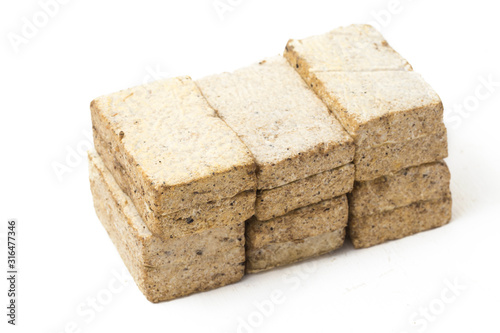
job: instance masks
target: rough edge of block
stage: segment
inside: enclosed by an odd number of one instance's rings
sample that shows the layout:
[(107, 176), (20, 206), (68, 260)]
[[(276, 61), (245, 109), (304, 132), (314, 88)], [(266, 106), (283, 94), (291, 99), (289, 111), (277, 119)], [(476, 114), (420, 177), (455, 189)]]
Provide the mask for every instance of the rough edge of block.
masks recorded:
[[(445, 198), (438, 200), (434, 200), (415, 203), (389, 211), (362, 217), (350, 217), (349, 220), (348, 230), (351, 241), (356, 249), (369, 247), (389, 241), (406, 237), (421, 232), (442, 226), (448, 223), (451, 219), (451, 211), (452, 205), (451, 192)], [(403, 223), (404, 219), (407, 222)]]
[(354, 165), (350, 163), (340, 167), (317, 174), (273, 189), (257, 191), (257, 196), (255, 210), (255, 218), (262, 221), (267, 220), (284, 215), (293, 210), (303, 207), (347, 193), (352, 190), (354, 182)]

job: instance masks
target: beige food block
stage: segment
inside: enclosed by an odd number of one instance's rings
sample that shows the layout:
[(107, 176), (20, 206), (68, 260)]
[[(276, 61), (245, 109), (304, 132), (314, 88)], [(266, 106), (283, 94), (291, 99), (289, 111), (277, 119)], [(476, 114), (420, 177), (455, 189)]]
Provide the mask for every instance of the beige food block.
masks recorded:
[(442, 125), (443, 113), (443, 106), (439, 97), (428, 83), (417, 73), (410, 71), (377, 71), (375, 72), (322, 72), (314, 73), (314, 79), (313, 88), (323, 100), (354, 140), (357, 147), (369, 148), (388, 143), (406, 141), (437, 132)]
[(198, 292), (220, 287), (240, 280), (244, 273), (245, 254), (244, 249), (244, 220), (227, 226), (213, 228), (178, 239), (162, 239), (152, 234), (141, 218), (131, 200), (120, 188), (113, 178), (110, 172), (102, 172), (102, 165), (96, 152), (91, 152), (89, 162), (90, 183), (97, 215), (108, 233), (128, 269), (140, 289), (150, 301), (155, 302), (168, 300)]
[(290, 40), (286, 46), (285, 55), (292, 65), (300, 71), (308, 72), (333, 71), (337, 72), (342, 71), (370, 71), (393, 70), (411, 70), (411, 65), (392, 48), (378, 31), (369, 25), (362, 25), (356, 24), (345, 27), (341, 27), (324, 34), (310, 37), (299, 40)]
[(347, 193), (352, 190), (354, 181), (354, 165), (350, 163), (343, 166), (314, 175), (273, 189), (257, 191), (257, 198), (255, 208), (255, 217), (259, 220), (263, 221), (283, 215), (295, 209), (303, 207)]
[(335, 198), (295, 210), (283, 216), (266, 221), (260, 221), (254, 218), (247, 221), (246, 238), (246, 269), (247, 273), (253, 273), (292, 263), (329, 252), (340, 247), (343, 243), (348, 216), (348, 208), (346, 195), (342, 195)]
[(433, 134), (402, 142), (382, 144), (376, 147), (366, 149), (362, 148), (356, 149), (354, 162), (356, 169), (354, 178), (358, 181), (364, 181), (371, 180), (384, 175), (389, 175), (402, 169), (410, 166), (414, 166), (439, 160), (448, 156), (447, 133), (445, 126), (442, 123), (437, 132)]
[(232, 197), (241, 192), (256, 189), (255, 164), (249, 151), (233, 131), (221, 120), (207, 103), (196, 86), (188, 76), (154, 82), (97, 98), (91, 104), (92, 125), (96, 134), (110, 149), (102, 149), (104, 145), (96, 146), (106, 166), (113, 174), (126, 194), (131, 197), (148, 226), (152, 226), (153, 221), (147, 218), (148, 213), (158, 217), (200, 204)]
[(350, 216), (364, 216), (391, 210), (408, 205), (415, 202), (421, 201), (438, 200), (448, 195), (450, 184), (450, 173), (445, 161), (439, 161), (403, 169), (392, 175), (383, 176), (373, 180), (361, 182), (355, 182), (352, 192), (348, 194), (349, 202), (349, 212)]
[(451, 219), (451, 210), (452, 204), (451, 195), (448, 191), (447, 195), (440, 199), (434, 200), (416, 202), (409, 205), (375, 214), (363, 216), (350, 216), (348, 229), (351, 240), (355, 248), (363, 248), (368, 247), (385, 242), (385, 241), (399, 239), (420, 232), (441, 226), (447, 224)]
[[(154, 211), (150, 210), (147, 202), (143, 200), (141, 191), (131, 190), (133, 200), (139, 211), (142, 211), (142, 219), (147, 224), (149, 229), (153, 234), (166, 239), (182, 238), (211, 228), (231, 225), (247, 219), (254, 215), (255, 208), (256, 192), (253, 190), (242, 192), (230, 198), (225, 198), (215, 201), (193, 205), (187, 208), (167, 214), (157, 215)], [(104, 142), (94, 130), (94, 144), (97, 150), (106, 153), (105, 155), (111, 158), (112, 165), (117, 165), (116, 154), (114, 154), (115, 148), (110, 142)], [(118, 184), (131, 184), (133, 181), (128, 173), (116, 172), (114, 177)], [(105, 173), (110, 172), (104, 165), (100, 156), (90, 154), (89, 159), (96, 159), (95, 165), (101, 173)]]
[(299, 261), (319, 256), (330, 252), (341, 247), (344, 243), (346, 230), (343, 228), (315, 236), (308, 237), (302, 240), (297, 240), (279, 243), (271, 243), (258, 249), (247, 252), (247, 264), (246, 273), (256, 273)]
[(258, 189), (270, 189), (338, 167), (351, 162), (354, 154), (354, 146), (351, 139), (335, 118), (330, 116), (327, 108), (283, 58), (278, 56), (236, 71), (207, 77), (196, 82), (209, 103), (223, 120), (234, 130), (249, 149), (255, 159), (258, 169), (257, 173)]

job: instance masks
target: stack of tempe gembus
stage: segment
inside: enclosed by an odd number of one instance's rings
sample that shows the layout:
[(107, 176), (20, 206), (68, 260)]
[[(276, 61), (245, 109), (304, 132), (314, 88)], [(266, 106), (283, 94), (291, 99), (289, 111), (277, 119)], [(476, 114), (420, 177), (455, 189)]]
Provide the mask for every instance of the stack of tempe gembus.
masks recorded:
[(288, 42), (284, 55), (273, 57), (237, 71), (210, 76), (194, 82), (188, 77), (173, 78), (136, 87), (98, 98), (91, 103), (95, 151), (89, 151), (90, 182), (97, 214), (141, 291), (153, 302), (168, 300), (236, 282), (246, 273), (255, 273), (327, 253), (343, 245), (347, 228), (355, 248), (363, 248), (446, 224), (451, 216), (450, 174), (443, 160), (447, 154), (446, 129), (442, 123), (443, 106), (437, 94), (371, 26), (354, 25), (322, 35)]
[(451, 217), (451, 197), (449, 189), (450, 175), (446, 164), (441, 160), (447, 156), (446, 129), (442, 121), (443, 107), (437, 94), (387, 42), (375, 29), (367, 25), (353, 25), (334, 30), (326, 34), (288, 42), (284, 55), (289, 62), (324, 102), (354, 140), (356, 148), (354, 161), (355, 167), (355, 183), (353, 191), (349, 195), (349, 234), (355, 248), (368, 247), (389, 240), (403, 237), (447, 223)]
[(257, 167), (257, 197), (254, 216), (247, 223), (246, 237), (247, 253), (246, 272), (256, 272), (332, 251), (343, 244), (348, 215), (346, 193), (352, 190), (355, 169), (351, 163), (354, 155), (354, 146), (352, 140), (335, 118), (330, 116), (327, 108), (282, 56), (276, 56), (249, 67), (235, 71), (207, 77), (196, 82), (205, 97), (223, 121), (238, 135), (254, 157)]

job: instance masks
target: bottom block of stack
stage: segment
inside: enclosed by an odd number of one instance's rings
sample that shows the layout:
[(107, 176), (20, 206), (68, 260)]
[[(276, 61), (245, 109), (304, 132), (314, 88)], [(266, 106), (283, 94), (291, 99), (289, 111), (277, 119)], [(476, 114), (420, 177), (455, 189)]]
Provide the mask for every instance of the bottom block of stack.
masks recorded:
[(245, 260), (244, 235), (246, 223), (242, 220), (231, 225), (211, 228), (188, 236), (170, 239), (162, 239), (152, 234), (143, 221), (129, 197), (124, 194), (95, 151), (90, 151), (89, 156), (89, 166), (90, 180), (96, 213), (117, 249), (121, 257), (139, 288), (149, 301), (156, 302), (169, 300), (197, 292), (209, 290), (239, 281), (244, 276)]
[(451, 208), (452, 204), (450, 187), (450, 173), (444, 161), (437, 162), (406, 168), (390, 176), (384, 176), (370, 181), (360, 182), (355, 182), (353, 190), (349, 195), (349, 235), (355, 248), (369, 247), (390, 240), (397, 239), (447, 224), (451, 219)]
[(261, 222), (254, 217), (247, 221), (246, 240), (246, 273), (255, 273), (324, 254), (343, 246), (348, 217), (348, 208), (346, 195), (342, 195), (335, 198), (294, 210), (285, 215)]

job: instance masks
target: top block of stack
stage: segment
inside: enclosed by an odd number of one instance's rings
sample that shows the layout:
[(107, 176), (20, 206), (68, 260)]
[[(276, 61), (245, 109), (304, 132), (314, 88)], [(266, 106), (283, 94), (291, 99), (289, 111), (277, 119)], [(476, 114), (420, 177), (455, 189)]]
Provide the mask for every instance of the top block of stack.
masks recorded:
[(356, 145), (356, 155), (354, 161), (356, 168), (356, 180), (368, 180), (392, 173), (406, 167), (438, 160), (447, 156), (446, 130), (442, 122), (443, 106), (439, 97), (420, 75), (414, 72), (408, 62), (392, 49), (379, 32), (367, 25), (353, 25), (334, 30), (326, 34), (288, 42), (284, 55), (312, 89), (318, 94), (338, 120), (353, 138)]
[[(105, 164), (125, 193), (130, 196), (146, 224), (152, 231), (161, 233), (163, 228), (170, 228), (169, 237), (179, 237), (189, 233), (193, 230), (175, 230), (179, 227), (170, 223), (159, 224), (170, 217), (189, 216), (196, 205), (207, 205), (201, 211), (208, 210), (222, 200), (235, 197), (242, 192), (256, 189), (255, 164), (249, 151), (232, 130), (219, 118), (203, 97), (197, 87), (188, 76), (156, 82), (125, 90), (98, 98), (91, 103), (91, 109), (95, 145)], [(248, 204), (253, 214), (253, 203), (250, 195)], [(184, 215), (183, 210), (189, 210)]]
[(352, 161), (354, 150), (352, 140), (339, 123), (329, 115), (328, 110), (284, 59), (278, 56), (237, 71), (207, 77), (197, 81), (198, 85), (210, 104), (224, 121), (236, 132), (252, 153), (258, 166), (257, 175), (258, 189), (271, 189), (344, 165)]

